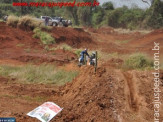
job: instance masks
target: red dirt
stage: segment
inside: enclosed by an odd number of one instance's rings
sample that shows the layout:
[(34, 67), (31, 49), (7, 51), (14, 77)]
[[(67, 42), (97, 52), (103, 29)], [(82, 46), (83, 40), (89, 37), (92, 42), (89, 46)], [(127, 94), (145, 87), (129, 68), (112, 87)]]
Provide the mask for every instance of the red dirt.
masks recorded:
[[(114, 68), (123, 64), (123, 60), (118, 58), (113, 58), (108, 61), (104, 61), (99, 64), (96, 75), (92, 66), (84, 66), (79, 69), (73, 61), (76, 57), (76, 55), (69, 51), (59, 50), (46, 52), (40, 42), (40, 40), (34, 39), (32, 37), (33, 32), (26, 32), (22, 30), (9, 27), (4, 23), (0, 23), (0, 64), (20, 65), (24, 65), (29, 62), (32, 62), (37, 64), (45, 62), (48, 63), (57, 63), (62, 65), (58, 67), (70, 71), (79, 70), (80, 72), (79, 76), (75, 78), (72, 82), (59, 87), (52, 84), (47, 85), (43, 84), (22, 84), (17, 82), (17, 79), (13, 78), (5, 78), (0, 75), (0, 117), (16, 117), (17, 122), (36, 122), (39, 120), (26, 116), (27, 113), (40, 105), (44, 102), (51, 101), (64, 108), (62, 112), (53, 119), (52, 122), (68, 122), (72, 121), (77, 122), (132, 122), (130, 121), (139, 122), (153, 122), (153, 78), (152, 71), (124, 71)], [(129, 54), (138, 51), (152, 55), (153, 42), (157, 41), (160, 42), (160, 46), (162, 50), (163, 30), (157, 30), (146, 35), (138, 33), (130, 34), (120, 34), (115, 32), (111, 29), (104, 28), (90, 32), (87, 32), (82, 29), (64, 28), (53, 28), (51, 33), (55, 37), (57, 42), (56, 46), (61, 43), (66, 43), (76, 48), (80, 47), (83, 48), (88, 47), (91, 49), (96, 49), (101, 50), (106, 53), (113, 53), (117, 52), (121, 54)], [(163, 72), (161, 71), (160, 79), (163, 84)], [(129, 43), (120, 43), (116, 41), (122, 41), (129, 40)], [(163, 110), (161, 110), (160, 119), (163, 119)], [(160, 86), (161, 91), (163, 90), (163, 86)], [(30, 51), (23, 50), (30, 48)], [(162, 55), (162, 51), (161, 49), (160, 58)], [(161, 93), (161, 99), (163, 96)], [(162, 104), (160, 108), (163, 108)]]
[(159, 45), (161, 49), (160, 48), (160, 52), (161, 56), (163, 53), (163, 49), (162, 51), (163, 45), (163, 40), (162, 42), (163, 38), (163, 30), (156, 30), (146, 35), (141, 36), (137, 39), (135, 39), (130, 42), (129, 42), (128, 46), (131, 46), (133, 49), (133, 47), (137, 49), (137, 51), (143, 52), (147, 52), (149, 54), (153, 55), (153, 51), (152, 50), (154, 47), (154, 42), (160, 43)]
[[(4, 78), (0, 78), (0, 96), (1, 98), (0, 115), (4, 117), (9, 116), (16, 117), (17, 121), (20, 122), (26, 121), (29, 122), (31, 121), (36, 122), (38, 121), (25, 115), (27, 113), (41, 104), (42, 102), (51, 101), (56, 103), (60, 106), (64, 108), (62, 112), (51, 121), (54, 122), (67, 122), (72, 121), (76, 122), (91, 121), (99, 122), (108, 121), (122, 121), (149, 122), (153, 122), (153, 109), (152, 105), (153, 97), (151, 87), (153, 84), (153, 78), (151, 74), (153, 72), (143, 71), (134, 71), (124, 72), (117, 70), (110, 69), (106, 66), (104, 67), (99, 67), (95, 75), (93, 67), (82, 67), (80, 75), (71, 82), (59, 88), (52, 85), (34, 85), (26, 84), (26, 85), (15, 83), (15, 81), (9, 81)], [(42, 97), (42, 101), (38, 101), (31, 98)], [(9, 101), (7, 106), (5, 100)], [(159, 118), (163, 118), (161, 114)], [(161, 87), (161, 92), (163, 89), (163, 87)], [(162, 109), (160, 112), (163, 113)], [(160, 96), (163, 97), (163, 95)]]
[(82, 28), (67, 28), (59, 27), (55, 27), (54, 29), (53, 27), (52, 34), (55, 38), (57, 43), (65, 43), (73, 47), (74, 48), (78, 48), (82, 47), (89, 48), (93, 47), (96, 43), (93, 41), (91, 35), (83, 30)]
[(69, 60), (74, 60), (76, 57), (76, 55), (71, 52), (62, 50), (57, 50), (49, 52), (46, 52), (43, 45), (41, 45), (41, 41), (37, 39), (32, 38), (33, 32), (28, 31), (26, 32), (20, 29), (13, 28), (8, 26), (4, 23), (0, 23), (0, 59), (11, 59), (18, 60), (24, 62), (42, 63), (45, 62), (56, 62), (57, 64), (61, 64), (71, 61)]

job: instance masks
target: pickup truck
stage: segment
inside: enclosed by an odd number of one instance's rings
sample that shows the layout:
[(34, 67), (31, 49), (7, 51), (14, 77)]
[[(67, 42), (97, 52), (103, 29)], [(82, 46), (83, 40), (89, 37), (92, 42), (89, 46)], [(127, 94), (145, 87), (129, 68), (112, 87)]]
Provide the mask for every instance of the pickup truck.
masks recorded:
[(52, 17), (53, 19), (59, 21), (59, 24), (58, 25), (62, 26), (67, 27), (71, 25), (72, 25), (72, 24), (71, 20), (66, 20), (61, 17)]
[(45, 18), (48, 17), (49, 21), (48, 25), (51, 26), (59, 26), (57, 25), (67, 27), (70, 25), (72, 25), (72, 24), (71, 20), (65, 20), (61, 17), (53, 17), (45, 16), (41, 16), (40, 19), (45, 21)]
[(48, 25), (51, 26), (58, 26), (59, 22), (59, 21), (52, 18), (48, 16), (42, 16), (39, 18), (44, 21), (45, 21), (45, 19), (46, 17), (50, 20), (49, 21)]

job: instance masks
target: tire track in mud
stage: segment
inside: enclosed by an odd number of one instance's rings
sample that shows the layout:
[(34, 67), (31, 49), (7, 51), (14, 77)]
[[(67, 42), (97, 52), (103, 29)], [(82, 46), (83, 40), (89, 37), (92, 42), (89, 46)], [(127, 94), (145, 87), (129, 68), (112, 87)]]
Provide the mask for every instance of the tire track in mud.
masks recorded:
[(130, 109), (136, 112), (139, 110), (138, 96), (136, 92), (136, 87), (133, 79), (133, 75), (131, 73), (125, 72), (124, 74), (123, 72), (124, 78), (125, 78), (127, 83), (127, 87), (125, 88), (128, 88), (129, 93), (127, 95), (129, 107)]
[(113, 81), (113, 77), (111, 76), (108, 77), (109, 85), (109, 86), (111, 90), (111, 94), (112, 98), (111, 96), (110, 101), (111, 105), (110, 108), (113, 114), (114, 120), (117, 122), (122, 122), (122, 119), (119, 112), (118, 113), (118, 108), (115, 106), (117, 106), (116, 103), (116, 101), (117, 103), (116, 98), (113, 97), (115, 93), (114, 89), (115, 90), (114, 86), (115, 88), (115, 83)]

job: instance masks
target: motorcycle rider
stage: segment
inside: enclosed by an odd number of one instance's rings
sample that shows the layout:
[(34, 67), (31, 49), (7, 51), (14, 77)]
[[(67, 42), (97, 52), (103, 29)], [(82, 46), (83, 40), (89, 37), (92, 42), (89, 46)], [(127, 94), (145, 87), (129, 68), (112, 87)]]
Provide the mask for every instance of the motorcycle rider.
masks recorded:
[(80, 57), (81, 55), (80, 59), (80, 63), (84, 61), (84, 55), (88, 55), (86, 56), (90, 57), (87, 51), (87, 47), (85, 50), (80, 53)]

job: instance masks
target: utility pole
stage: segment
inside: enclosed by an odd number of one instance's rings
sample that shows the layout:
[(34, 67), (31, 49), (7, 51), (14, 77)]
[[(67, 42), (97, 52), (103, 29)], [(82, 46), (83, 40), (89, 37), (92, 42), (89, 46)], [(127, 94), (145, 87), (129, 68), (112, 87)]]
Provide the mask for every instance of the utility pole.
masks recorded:
[(94, 66), (95, 68), (95, 74), (97, 70), (97, 64), (98, 66), (97, 62), (98, 63), (97, 59), (98, 60), (97, 56), (98, 58), (97, 50), (95, 53), (96, 58), (95, 56), (95, 61), (96, 61)]

